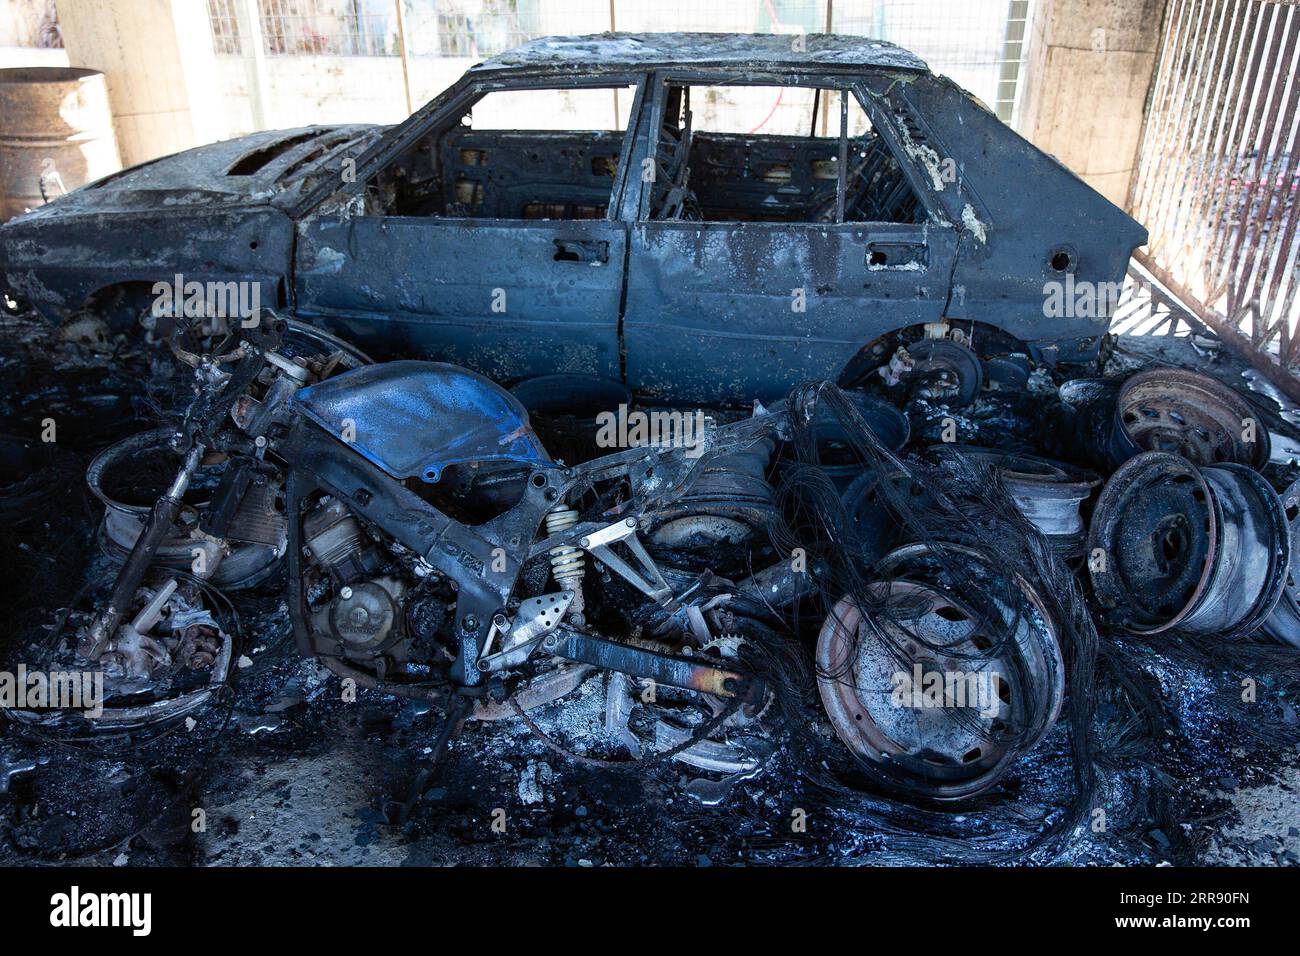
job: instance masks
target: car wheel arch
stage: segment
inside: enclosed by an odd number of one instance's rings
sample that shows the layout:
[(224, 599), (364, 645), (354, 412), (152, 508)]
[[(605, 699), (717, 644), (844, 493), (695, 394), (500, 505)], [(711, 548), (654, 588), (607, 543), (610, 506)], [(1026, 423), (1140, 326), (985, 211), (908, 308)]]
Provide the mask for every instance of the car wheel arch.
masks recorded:
[[(894, 328), (864, 343), (843, 367), (836, 381), (839, 386), (847, 388), (859, 384), (876, 368), (888, 363), (894, 347), (901, 341), (914, 341), (926, 336), (926, 324), (916, 324)], [(982, 358), (995, 354), (1018, 352), (1033, 356), (1038, 351), (1032, 343), (1022, 339), (997, 324), (974, 321), (948, 320), (952, 331), (960, 331), (971, 340), (973, 350)]]
[(140, 318), (145, 308), (149, 306), (156, 296), (153, 290), (155, 282), (147, 280), (129, 280), (110, 283), (95, 289), (74, 309), (69, 312), (67, 322), (89, 313), (99, 317), (114, 331), (123, 331)]

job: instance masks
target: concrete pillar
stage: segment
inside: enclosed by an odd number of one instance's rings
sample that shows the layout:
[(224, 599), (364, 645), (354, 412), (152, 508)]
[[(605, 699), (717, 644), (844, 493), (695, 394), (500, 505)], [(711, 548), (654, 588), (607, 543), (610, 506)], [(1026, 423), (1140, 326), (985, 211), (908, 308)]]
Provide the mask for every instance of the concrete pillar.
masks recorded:
[(216, 65), (206, 3), (183, 0), (55, 0), (71, 65), (90, 67), (105, 74), (117, 138), (125, 166), (216, 140), (225, 134), (225, 113), (217, 95)]
[(1015, 128), (1035, 145), (1053, 155), (1111, 201), (1124, 208), (1136, 161), (1147, 97), (1159, 51), (1161, 26), (1166, 0), (1039, 0), (1028, 40), (1022, 97)]
[(265, 57), (264, 44), (258, 0), (236, 0), (236, 13), (242, 56), (245, 66), (252, 117), (252, 128), (259, 131), (270, 128), (267, 121), (268, 112), (266, 98), (269, 85)]

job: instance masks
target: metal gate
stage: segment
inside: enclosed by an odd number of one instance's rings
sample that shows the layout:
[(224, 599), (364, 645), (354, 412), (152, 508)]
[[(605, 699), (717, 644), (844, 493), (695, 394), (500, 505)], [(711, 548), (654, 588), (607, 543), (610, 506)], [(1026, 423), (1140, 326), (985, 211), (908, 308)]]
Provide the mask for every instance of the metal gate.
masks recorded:
[(1299, 142), (1300, 6), (1295, 2), (1262, 2), (1258, 0), (1171, 0), (1166, 13), (1161, 53), (1154, 78), (1137, 169), (1130, 195), (1131, 213), (1151, 231), (1148, 252), (1137, 257), (1160, 280), (1188, 301), (1200, 318), (1296, 400), (1300, 400), (1300, 271)]

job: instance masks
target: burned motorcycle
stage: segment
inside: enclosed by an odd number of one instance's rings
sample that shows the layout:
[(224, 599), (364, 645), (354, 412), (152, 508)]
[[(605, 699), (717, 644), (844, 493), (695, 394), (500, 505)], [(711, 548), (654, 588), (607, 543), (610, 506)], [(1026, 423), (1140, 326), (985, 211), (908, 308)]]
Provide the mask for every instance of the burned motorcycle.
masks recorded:
[[(103, 669), (113, 693), (99, 724), (129, 729), (194, 712), (231, 669), (232, 643), (210, 612), (203, 585), (244, 586), (265, 579), (269, 565), (285, 556), (289, 614), (298, 648), (356, 687), (439, 703), (448, 714), (440, 744), (468, 716), (488, 720), (560, 697), (596, 669), (624, 674), (620, 688), (651, 687), (694, 699), (704, 719), (650, 726), (644, 749), (692, 758), (707, 769), (736, 769), (706, 745), (710, 732), (752, 724), (768, 702), (763, 683), (743, 668), (744, 619), (737, 611), (768, 579), (732, 581), (650, 553), (727, 549), (757, 534), (776, 509), (763, 474), (784, 419), (778, 410), (759, 409), (751, 416), (572, 465), (550, 458), (514, 396), (477, 373), (433, 361), (374, 363), (316, 331), (265, 315), (261, 324), (214, 339), (207, 329), (176, 329), (169, 338), (174, 354), (193, 369), (196, 395), (176, 432), (149, 432), (105, 453), (91, 470), (92, 487), (108, 505), (105, 542), (124, 559), (110, 597), (80, 634), (79, 658)], [(177, 468), (153, 504), (120, 502), (111, 495), (113, 468), (151, 449), (169, 453)], [(157, 698), (139, 707), (146, 687)]]

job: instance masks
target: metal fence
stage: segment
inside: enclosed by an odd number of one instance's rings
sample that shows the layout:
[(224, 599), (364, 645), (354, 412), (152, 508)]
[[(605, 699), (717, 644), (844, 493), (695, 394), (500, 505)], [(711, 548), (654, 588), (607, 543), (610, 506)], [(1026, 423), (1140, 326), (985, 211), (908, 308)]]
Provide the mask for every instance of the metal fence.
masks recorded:
[(1300, 189), (1300, 113), (1296, 110), (1300, 86), (1300, 7), (1296, 3), (1253, 0), (1172, 0), (1168, 8), (1130, 203), (1133, 215), (1148, 226), (1151, 237), (1147, 252), (1138, 257), (1156, 277), (1183, 296), (1206, 324), (1239, 349), (1292, 397), (1300, 400), (1300, 204), (1297, 200)]
[(1007, 122), (1012, 120), (1033, 0), (965, 0), (938, 11), (932, 0), (665, 0), (325, 0), (207, 0), (215, 47), (219, 55), (247, 54), (240, 25), (256, 11), (265, 55), (487, 57), (549, 33), (595, 33), (605, 31), (715, 31), (780, 33), (833, 32), (866, 35), (899, 43), (924, 57), (935, 71), (947, 74), (985, 101)]

